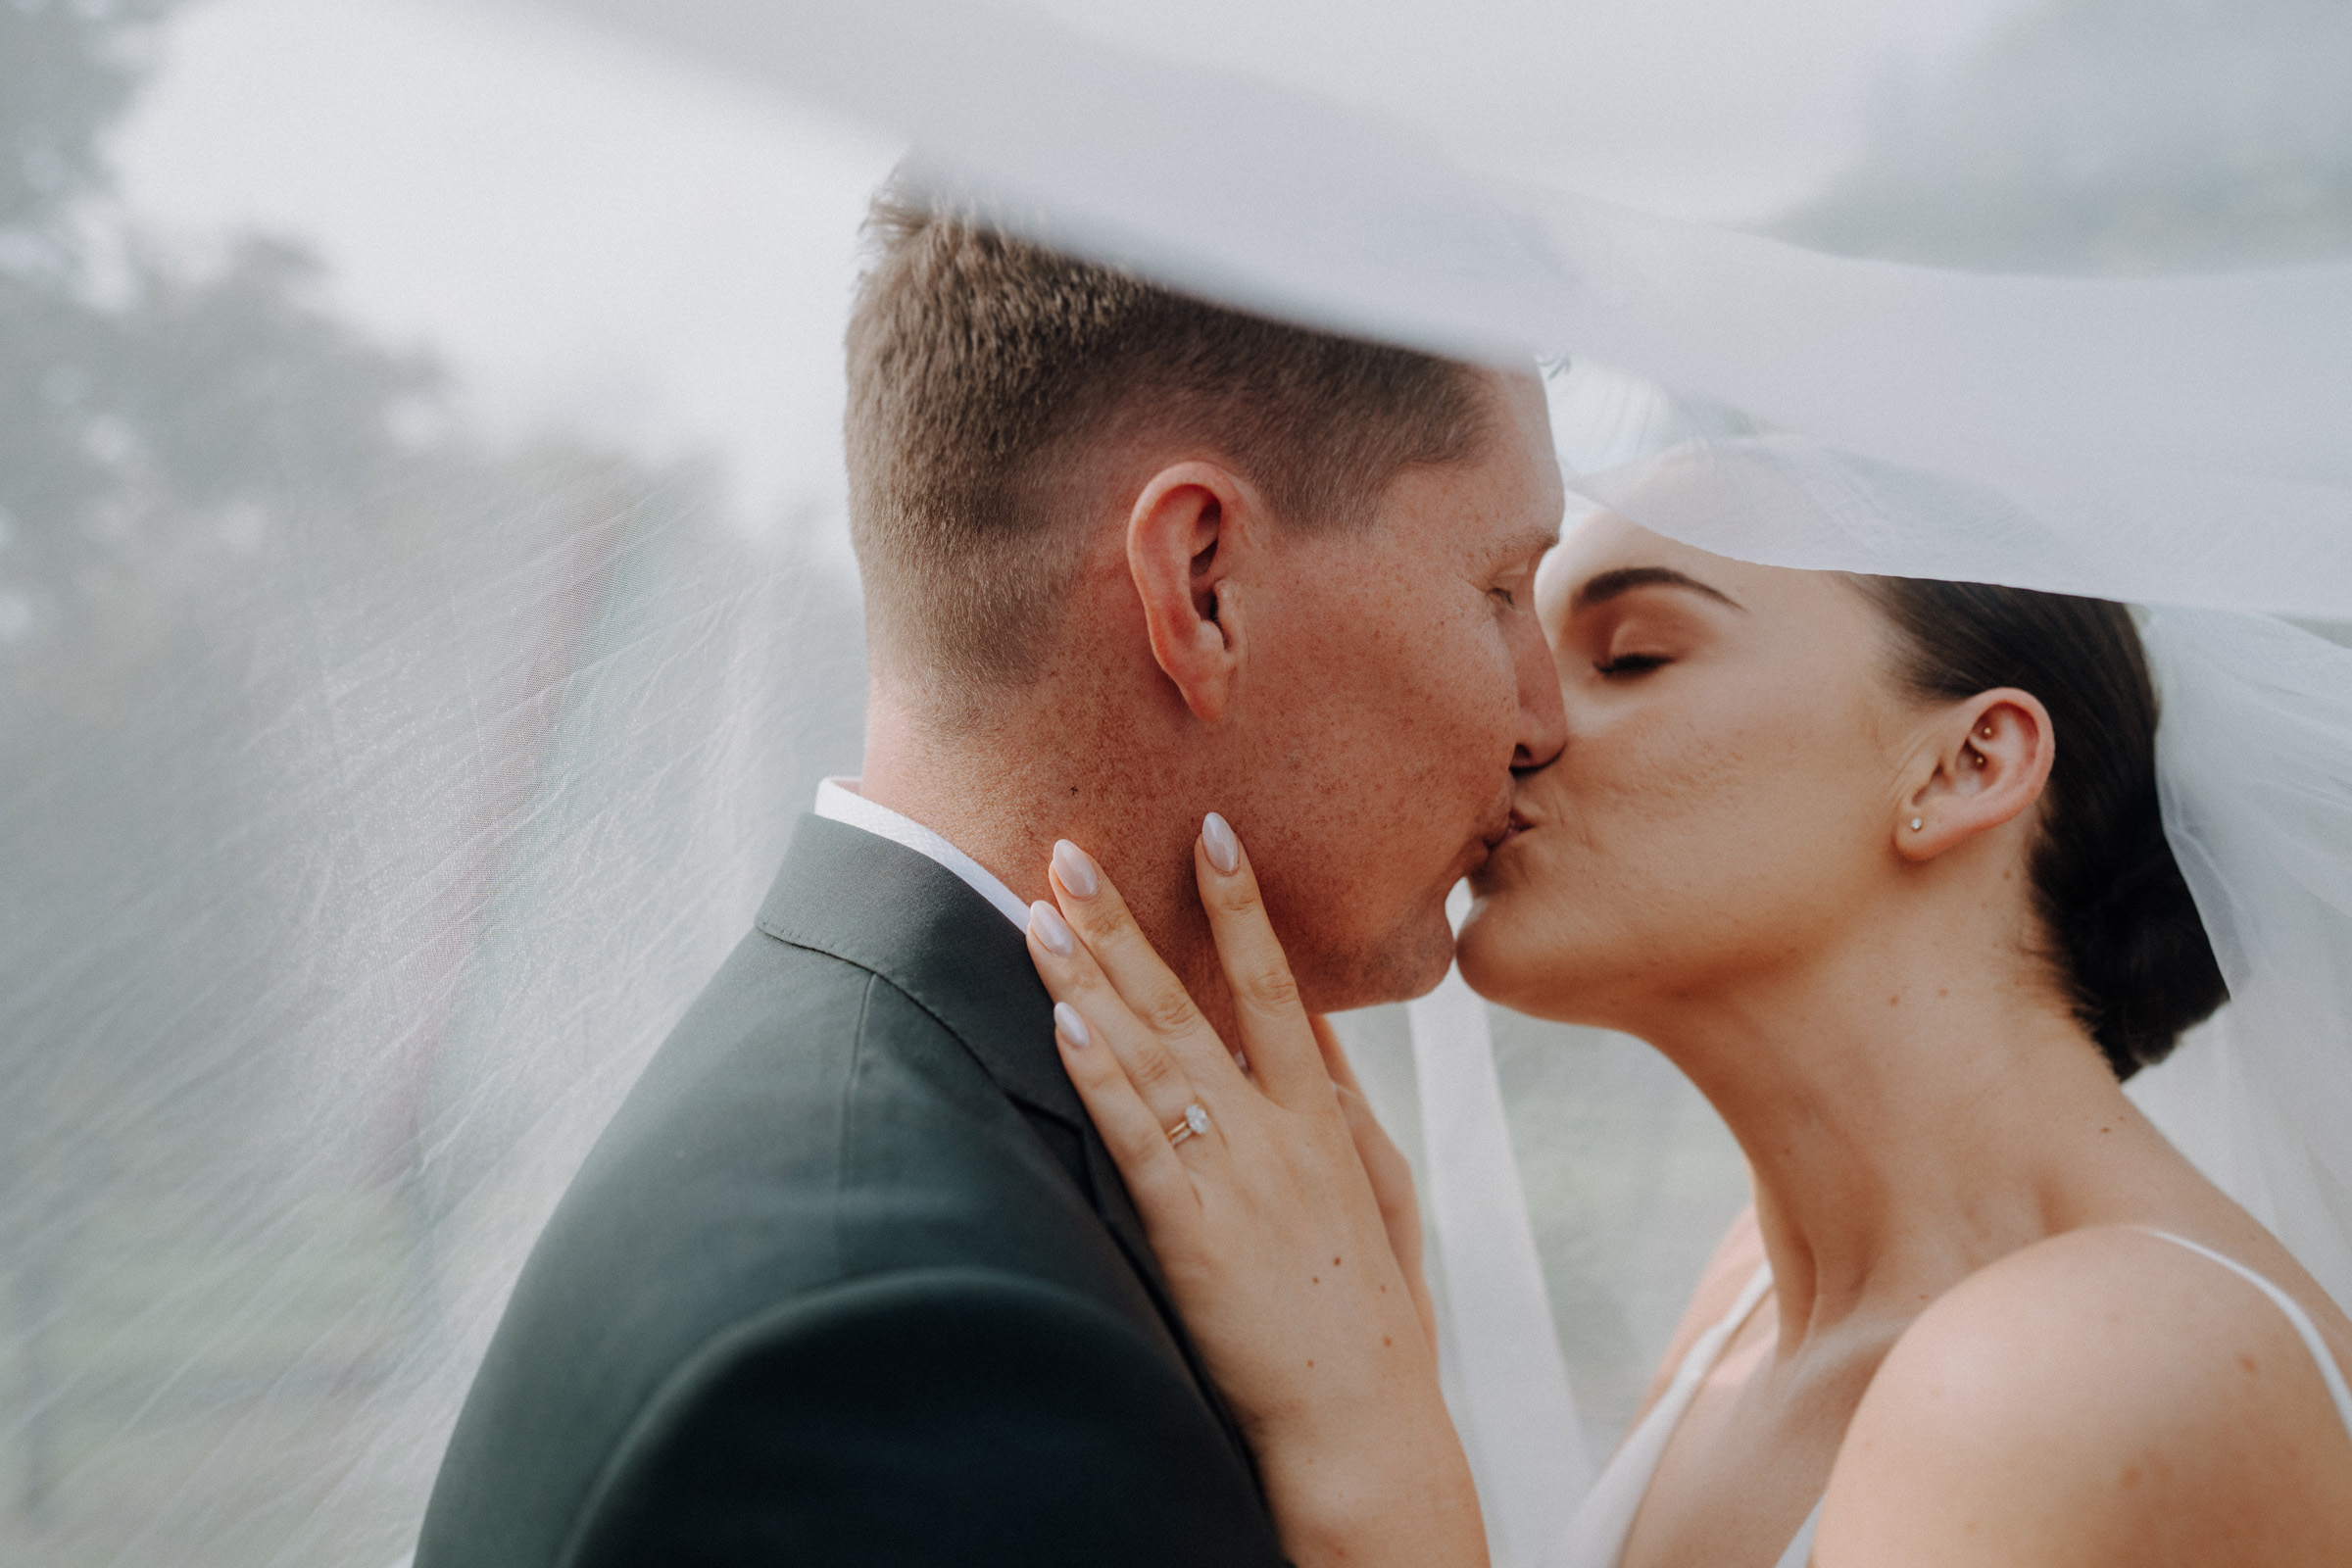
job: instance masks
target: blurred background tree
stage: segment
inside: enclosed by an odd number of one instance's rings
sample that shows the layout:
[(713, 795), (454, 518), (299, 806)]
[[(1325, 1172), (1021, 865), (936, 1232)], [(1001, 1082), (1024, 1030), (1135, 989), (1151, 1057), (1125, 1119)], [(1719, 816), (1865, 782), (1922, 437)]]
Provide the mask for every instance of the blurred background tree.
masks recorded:
[(46, 0), (14, 0), (0, 15), (0, 228), (13, 230), (54, 216), (106, 179), (99, 144), (101, 133), (126, 108), (138, 82), (155, 24), (177, 0), (93, 0), (75, 5)]
[(203, 270), (168, 257), (114, 201), (102, 143), (155, 59), (161, 26), (179, 0), (12, 0), (0, 6), (0, 647), (32, 639), (59, 616), (90, 612), (133, 583), (187, 564), (190, 548), (230, 558), (259, 547), (274, 510), (295, 496), (352, 511), (421, 466), (443, 466), (451, 454), (418, 437), (439, 430), (444, 378), (424, 356), (379, 347), (335, 319), (316, 300), (321, 268), (296, 243), (247, 236)]

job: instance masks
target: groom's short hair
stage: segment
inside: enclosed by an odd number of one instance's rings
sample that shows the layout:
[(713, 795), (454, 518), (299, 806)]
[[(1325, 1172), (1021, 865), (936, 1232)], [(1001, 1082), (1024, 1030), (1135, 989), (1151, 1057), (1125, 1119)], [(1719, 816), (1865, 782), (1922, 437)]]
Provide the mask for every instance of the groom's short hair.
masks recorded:
[(1086, 494), (1071, 481), (1092, 444), (1142, 434), (1195, 443), (1254, 484), (1283, 527), (1360, 527), (1402, 467), (1474, 458), (1486, 428), (1487, 404), (1472, 367), (1414, 351), (1320, 332), (1216, 306), (1014, 237), (973, 211), (894, 178), (875, 198), (864, 229), (869, 251), (847, 335), (848, 400), (845, 420), (852, 532), (865, 585), (869, 634), (888, 645), (890, 662), (931, 685), (1018, 684), (1036, 669), (1085, 541)]

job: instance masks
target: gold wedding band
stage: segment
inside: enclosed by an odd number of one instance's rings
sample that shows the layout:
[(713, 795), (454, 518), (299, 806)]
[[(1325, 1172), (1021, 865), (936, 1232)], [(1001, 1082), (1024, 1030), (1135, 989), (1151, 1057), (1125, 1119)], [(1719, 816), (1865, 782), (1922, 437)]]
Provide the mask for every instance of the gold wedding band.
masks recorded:
[(1197, 1101), (1186, 1107), (1183, 1119), (1167, 1130), (1167, 1136), (1172, 1146), (1179, 1145), (1191, 1137), (1206, 1134), (1209, 1126), (1208, 1117), (1203, 1107)]

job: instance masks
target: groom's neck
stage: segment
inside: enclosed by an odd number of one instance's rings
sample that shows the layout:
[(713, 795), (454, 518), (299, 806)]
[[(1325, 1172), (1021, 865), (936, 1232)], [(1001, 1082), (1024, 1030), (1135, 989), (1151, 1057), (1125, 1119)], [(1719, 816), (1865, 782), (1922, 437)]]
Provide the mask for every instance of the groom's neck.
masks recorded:
[(865, 798), (935, 831), (999, 878), (1024, 903), (1051, 897), (1045, 873), (1054, 838), (1077, 837), (1089, 814), (1072, 809), (1059, 821), (1048, 821), (1047, 802), (1053, 792), (1071, 793), (1074, 807), (1094, 794), (1081, 779), (1063, 785), (1056, 775), (1074, 770), (1051, 753), (1039, 756), (1032, 726), (1004, 716), (946, 726), (893, 702), (880, 690), (870, 697), (864, 763), (858, 790)]
[(1107, 869), (1145, 931), (1212, 1019), (1223, 1022), (1229, 1009), (1195, 885), (1192, 850), (1200, 819), (1177, 758), (1154, 755), (1132, 733), (1111, 737), (1068, 721), (1051, 702), (1023, 705), (951, 726), (935, 722), (877, 688), (869, 697), (865, 760), (859, 794), (938, 833), (1000, 879), (1023, 902), (1052, 899), (1046, 874), (1054, 842), (1068, 837)]

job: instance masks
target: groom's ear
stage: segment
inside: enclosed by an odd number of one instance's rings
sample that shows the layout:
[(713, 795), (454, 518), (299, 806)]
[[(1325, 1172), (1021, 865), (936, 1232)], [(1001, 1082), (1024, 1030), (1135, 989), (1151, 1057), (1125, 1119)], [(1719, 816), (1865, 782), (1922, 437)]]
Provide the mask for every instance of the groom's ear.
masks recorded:
[(1235, 564), (1263, 531), (1265, 516), (1253, 491), (1226, 469), (1204, 462), (1185, 462), (1156, 472), (1138, 495), (1127, 530), (1127, 555), (1154, 658), (1197, 717), (1212, 723), (1221, 719), (1230, 702), (1242, 653)]

